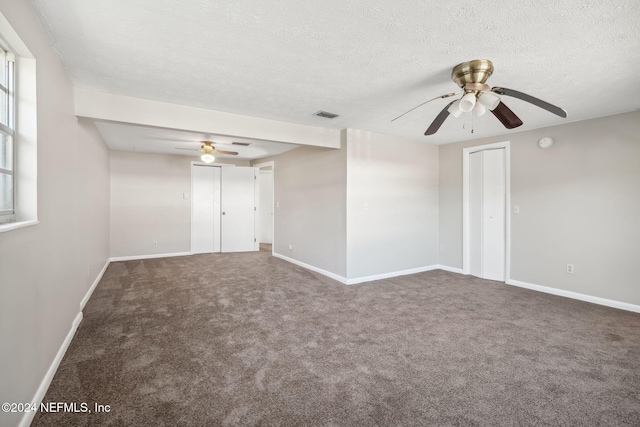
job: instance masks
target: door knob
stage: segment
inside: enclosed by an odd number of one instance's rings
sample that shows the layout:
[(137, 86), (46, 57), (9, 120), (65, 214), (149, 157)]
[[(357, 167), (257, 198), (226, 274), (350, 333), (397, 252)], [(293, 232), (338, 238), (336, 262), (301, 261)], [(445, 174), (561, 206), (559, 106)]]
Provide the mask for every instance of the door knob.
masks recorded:
[(224, 212), (222, 212), (222, 215), (226, 215), (226, 213)]

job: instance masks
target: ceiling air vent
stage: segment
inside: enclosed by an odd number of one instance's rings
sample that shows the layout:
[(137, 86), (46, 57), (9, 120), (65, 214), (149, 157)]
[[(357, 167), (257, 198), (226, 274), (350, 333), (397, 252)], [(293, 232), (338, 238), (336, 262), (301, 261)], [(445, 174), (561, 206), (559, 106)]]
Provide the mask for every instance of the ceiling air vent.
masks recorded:
[(326, 118), (331, 119), (338, 117), (338, 115), (324, 111), (321, 110), (313, 114), (317, 116)]
[(232, 145), (247, 146), (251, 145), (250, 143), (242, 142), (232, 142)]

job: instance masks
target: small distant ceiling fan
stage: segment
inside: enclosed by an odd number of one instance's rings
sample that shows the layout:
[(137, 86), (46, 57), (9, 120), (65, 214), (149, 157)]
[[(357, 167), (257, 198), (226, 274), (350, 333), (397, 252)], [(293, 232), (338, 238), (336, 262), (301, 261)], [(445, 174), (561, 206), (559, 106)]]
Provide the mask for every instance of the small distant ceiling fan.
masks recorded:
[(202, 146), (198, 149), (193, 148), (188, 148), (176, 147), (176, 149), (188, 150), (193, 151), (198, 151), (202, 152), (201, 160), (206, 163), (212, 163), (215, 159), (213, 153), (217, 154), (234, 155), (238, 155), (238, 152), (218, 150), (214, 147), (212, 141), (201, 141)]
[(392, 122), (429, 102), (462, 94), (462, 97), (447, 104), (436, 117), (426, 131), (424, 135), (432, 135), (436, 133), (450, 114), (457, 118), (464, 112), (470, 112), (477, 117), (484, 115), (488, 109), (508, 129), (512, 129), (524, 124), (517, 115), (503, 103), (498, 95), (505, 95), (523, 100), (546, 110), (561, 117), (566, 118), (567, 114), (563, 109), (530, 95), (514, 90), (501, 87), (491, 87), (484, 82), (492, 75), (494, 69), (491, 60), (481, 59), (461, 63), (453, 68), (451, 78), (464, 92), (450, 93), (433, 98), (415, 107), (392, 120)]

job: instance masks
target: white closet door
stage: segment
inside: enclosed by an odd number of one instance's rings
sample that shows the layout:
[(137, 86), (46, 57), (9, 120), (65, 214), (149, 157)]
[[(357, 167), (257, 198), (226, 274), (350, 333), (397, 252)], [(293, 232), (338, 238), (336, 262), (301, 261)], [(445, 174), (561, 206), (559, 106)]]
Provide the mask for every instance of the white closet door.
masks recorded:
[(191, 253), (203, 253), (220, 252), (220, 167), (194, 165), (192, 168), (192, 210), (191, 233)]
[(482, 264), (483, 278), (492, 280), (505, 281), (505, 198), (506, 194), (505, 181), (505, 166), (504, 149), (496, 149), (483, 151), (483, 193), (482, 197), (483, 203), (482, 228)]
[(506, 189), (505, 176), (505, 149), (492, 149), (469, 154), (469, 252), (470, 256), (469, 271), (472, 275), (490, 280), (505, 281), (505, 243), (506, 239), (505, 220)]
[(224, 167), (222, 171), (221, 200), (222, 198), (221, 246), (222, 252), (235, 252), (254, 251), (256, 246), (255, 225), (255, 169), (251, 167)]
[(469, 267), (469, 273), (477, 277), (482, 277), (482, 202), (483, 151), (469, 154), (469, 234), (470, 232), (469, 247), (470, 260)]

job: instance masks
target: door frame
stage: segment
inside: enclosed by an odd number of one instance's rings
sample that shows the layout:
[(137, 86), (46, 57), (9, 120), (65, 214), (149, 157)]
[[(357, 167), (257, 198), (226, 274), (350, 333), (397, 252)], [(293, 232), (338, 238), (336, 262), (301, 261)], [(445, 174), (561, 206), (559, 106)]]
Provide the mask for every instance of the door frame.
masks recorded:
[(252, 165), (253, 167), (258, 169), (258, 174), (260, 169), (267, 167), (270, 167), (273, 172), (273, 194), (272, 201), (271, 212), (273, 212), (272, 219), (272, 229), (273, 233), (272, 238), (272, 256), (275, 252), (276, 242), (276, 237), (275, 221), (276, 211), (275, 206), (276, 208), (275, 193), (275, 161), (266, 161), (268, 162), (257, 163)]
[(463, 274), (470, 274), (470, 241), (469, 190), (469, 158), (472, 153), (487, 150), (505, 148), (505, 273), (505, 283), (510, 281), (511, 247), (511, 217), (510, 212), (511, 208), (510, 191), (510, 140), (501, 142), (465, 148), (463, 150), (463, 228)]

